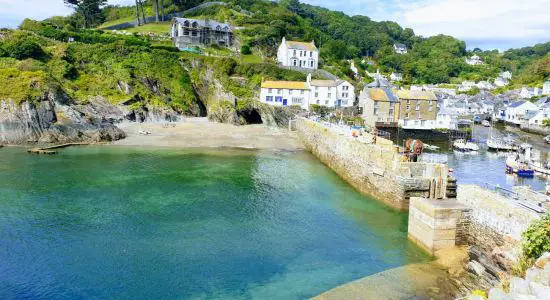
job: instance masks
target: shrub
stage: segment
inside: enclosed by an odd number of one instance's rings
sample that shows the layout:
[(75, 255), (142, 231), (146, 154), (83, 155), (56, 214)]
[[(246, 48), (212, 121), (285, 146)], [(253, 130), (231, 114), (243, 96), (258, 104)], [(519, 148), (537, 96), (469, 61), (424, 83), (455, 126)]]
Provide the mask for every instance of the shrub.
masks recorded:
[[(550, 126), (550, 119), (544, 119), (542, 122), (543, 126)], [(1, 57), (1, 52), (0, 55)]]
[(546, 214), (543, 218), (534, 222), (522, 235), (523, 241), (522, 243), (523, 253), (526, 258), (536, 259), (546, 252), (550, 252), (550, 214)]
[(31, 40), (21, 40), (15, 39), (17, 40), (11, 40), (5, 43), (4, 48), (8, 55), (9, 56), (21, 60), (29, 58), (32, 58), (40, 60), (46, 57), (46, 53), (43, 50), (39, 44)]
[(241, 46), (241, 54), (246, 55), (252, 54), (251, 47), (247, 44), (245, 44)]

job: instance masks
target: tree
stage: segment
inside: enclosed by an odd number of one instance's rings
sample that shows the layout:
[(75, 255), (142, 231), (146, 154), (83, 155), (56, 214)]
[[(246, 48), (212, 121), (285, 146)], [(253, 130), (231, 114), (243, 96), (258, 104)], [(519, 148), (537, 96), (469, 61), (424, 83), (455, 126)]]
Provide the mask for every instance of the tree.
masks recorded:
[(139, 7), (139, 1), (137, 0), (135, 1), (136, 5), (136, 14), (137, 22), (137, 26), (140, 26), (141, 24), (140, 14)]
[(96, 19), (101, 16), (101, 7), (107, 4), (107, 0), (64, 0), (64, 3), (74, 8), (77, 13), (83, 17), (84, 21), (84, 28), (87, 28), (93, 24)]
[(159, 20), (159, 4), (158, 0), (154, 0), (155, 10), (155, 20), (158, 24)]
[(161, 0), (160, 5), (161, 3), (161, 20), (164, 21), (165, 21), (165, 13), (164, 8), (165, 8), (164, 4), (164, 0)]

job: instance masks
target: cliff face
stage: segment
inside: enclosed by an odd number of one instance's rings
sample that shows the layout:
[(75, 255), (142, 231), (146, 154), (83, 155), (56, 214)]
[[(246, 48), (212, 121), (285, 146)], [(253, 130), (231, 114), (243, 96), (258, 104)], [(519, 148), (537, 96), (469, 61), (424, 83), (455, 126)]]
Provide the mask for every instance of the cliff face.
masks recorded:
[(98, 142), (119, 140), (126, 136), (124, 132), (115, 125), (124, 121), (147, 122), (176, 121), (179, 117), (173, 110), (166, 108), (161, 108), (150, 106), (111, 105), (102, 97), (94, 97), (86, 104), (78, 104), (73, 102), (61, 92), (49, 92), (33, 102), (24, 102), (18, 104), (11, 100), (0, 100), (0, 143), (7, 144), (42, 143), (87, 142)]

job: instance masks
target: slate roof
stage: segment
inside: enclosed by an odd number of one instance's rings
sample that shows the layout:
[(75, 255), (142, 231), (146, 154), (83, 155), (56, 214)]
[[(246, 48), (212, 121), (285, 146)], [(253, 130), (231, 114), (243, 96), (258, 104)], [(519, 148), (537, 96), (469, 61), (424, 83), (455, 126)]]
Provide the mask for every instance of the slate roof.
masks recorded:
[(404, 90), (400, 90), (397, 92), (397, 96), (401, 99), (423, 100), (429, 100), (438, 101), (437, 97), (434, 92), (428, 91), (416, 91)]
[[(190, 25), (189, 26), (195, 22), (196, 22), (198, 27), (200, 28), (205, 27), (209, 28), (212, 30), (218, 30), (218, 26), (220, 27), (221, 31), (232, 32), (230, 25), (211, 20), (187, 19), (189, 18), (174, 18), (175, 21), (185, 27), (184, 22), (188, 21)], [(226, 30), (223, 29), (226, 28)]]
[(510, 108), (515, 108), (520, 106), (526, 103), (526, 101), (519, 101), (515, 102), (509, 105)]
[(311, 80), (310, 85), (314, 86), (325, 87), (336, 87), (340, 85), (340, 84), (344, 82), (343, 80)]
[(374, 81), (366, 85), (367, 88), (373, 88), (386, 87), (390, 87), (392, 86), (389, 82), (388, 80), (381, 78), (377, 77)]
[(394, 47), (401, 50), (407, 50), (407, 46), (403, 44), (394, 44)]
[(395, 103), (399, 102), (399, 100), (390, 87), (383, 87), (381, 88), (368, 88), (366, 89), (366, 93), (368, 93), (369, 98), (375, 101), (395, 102)]
[(307, 42), (287, 41), (286, 41), (286, 43), (289, 49), (303, 50), (310, 51), (319, 51), (313, 42), (305, 43)]

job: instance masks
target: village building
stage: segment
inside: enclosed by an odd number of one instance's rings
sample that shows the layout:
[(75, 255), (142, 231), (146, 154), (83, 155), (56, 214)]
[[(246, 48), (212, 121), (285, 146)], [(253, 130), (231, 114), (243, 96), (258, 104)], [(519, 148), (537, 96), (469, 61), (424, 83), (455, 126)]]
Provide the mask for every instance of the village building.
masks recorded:
[(528, 101), (518, 101), (509, 105), (505, 110), (504, 115), (505, 115), (504, 120), (508, 123), (516, 125), (520, 125), (523, 122), (529, 111), (537, 111), (538, 109), (536, 105)]
[(536, 111), (529, 111), (526, 116), (526, 120), (529, 125), (533, 125), (542, 126), (544, 121), (545, 120), (549, 120), (550, 118), (550, 103), (545, 103)]
[(277, 56), (277, 60), (280, 65), (288, 67), (292, 67), (306, 69), (311, 69), (313, 70), (318, 68), (319, 58), (319, 50), (315, 45), (314, 41), (308, 43), (304, 42), (291, 41), (287, 41), (284, 36), (278, 49)]
[(487, 81), (481, 81), (477, 83), (477, 87), (481, 90), (494, 90), (496, 87), (494, 85)]
[(285, 81), (262, 81), (261, 86), (260, 101), (267, 104), (277, 106), (286, 106), (295, 105), (299, 106), (303, 109), (309, 110), (310, 88), (307, 82)]
[(396, 73), (392, 72), (390, 76), (391, 81), (398, 81), (398, 82), (403, 80), (403, 75), (400, 73)]
[(310, 73), (306, 82), (286, 81), (263, 81), (261, 85), (260, 101), (267, 104), (277, 106), (286, 106), (297, 105), (304, 109), (308, 110), (312, 104), (330, 107), (349, 107), (353, 106), (355, 99), (355, 91), (353, 85), (346, 81), (342, 80), (312, 80)]
[(463, 81), (457, 88), (458, 91), (461, 92), (466, 92), (471, 90), (475, 87), (477, 87), (476, 83), (472, 81)]
[(363, 109), (363, 114), (362, 116), (365, 121), (365, 124), (371, 127), (396, 127), (399, 119), (399, 101), (390, 84), (382, 79), (376, 79), (375, 82), (371, 83), (364, 88), (360, 95), (359, 100), (360, 105)]
[(507, 80), (512, 80), (512, 73), (509, 71), (504, 71), (500, 73), (499, 76), (500, 77)]
[(550, 95), (550, 80), (546, 81), (543, 85), (543, 87), (542, 94), (545, 95)]
[(403, 44), (394, 44), (394, 51), (398, 54), (407, 54), (408, 52), (407, 46)]
[(533, 88), (523, 87), (520, 92), (520, 97), (524, 99), (528, 99), (542, 95), (542, 90), (537, 87)]
[(468, 58), (466, 58), (466, 63), (470, 65), (483, 65), (484, 63), (481, 58), (477, 55), (473, 55), (472, 57)]
[(352, 106), (355, 99), (355, 94), (354, 87), (349, 82), (342, 80), (311, 80), (311, 73), (308, 77), (308, 81), (310, 88), (310, 92), (312, 102), (309, 104), (323, 105), (329, 107), (348, 107)]
[(434, 93), (430, 91), (419, 91), (401, 90), (397, 92), (397, 97), (400, 99), (399, 126), (405, 129), (411, 129), (432, 130), (438, 127), (436, 122), (437, 116), (437, 105), (438, 99)]
[(181, 50), (190, 47), (188, 46), (205, 45), (216, 45), (224, 47), (229, 47), (233, 45), (233, 33), (231, 27), (227, 24), (209, 20), (203, 20), (183, 18), (174, 18), (172, 22), (171, 32), (171, 36), (176, 47)]
[(438, 111), (436, 119), (436, 124), (435, 129), (446, 129), (457, 130), (458, 118), (456, 113), (450, 110), (444, 109), (442, 109)]
[(494, 85), (498, 87), (503, 87), (509, 85), (509, 80), (503, 77), (499, 77), (494, 80)]

